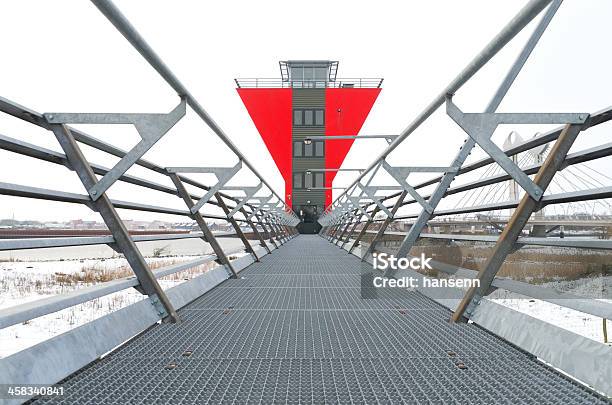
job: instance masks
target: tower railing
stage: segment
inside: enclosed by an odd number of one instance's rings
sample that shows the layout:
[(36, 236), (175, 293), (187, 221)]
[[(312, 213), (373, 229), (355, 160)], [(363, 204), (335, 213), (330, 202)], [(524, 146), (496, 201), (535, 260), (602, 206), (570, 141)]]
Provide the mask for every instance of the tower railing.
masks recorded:
[(380, 88), (383, 82), (383, 78), (338, 78), (334, 81), (314, 80), (292, 80), (288, 81), (276, 78), (236, 78), (235, 81), (237, 88)]

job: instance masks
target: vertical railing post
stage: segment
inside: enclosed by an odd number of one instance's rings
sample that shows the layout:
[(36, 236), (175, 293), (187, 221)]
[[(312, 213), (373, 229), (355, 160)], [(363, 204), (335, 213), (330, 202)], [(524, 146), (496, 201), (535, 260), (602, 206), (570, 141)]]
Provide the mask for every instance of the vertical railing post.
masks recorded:
[(359, 224), (360, 223), (363, 216), (361, 213), (360, 215), (358, 210), (358, 213), (355, 218), (355, 221), (351, 229), (347, 234), (340, 247), (342, 250), (346, 244), (350, 239), (350, 238), (353, 234), (356, 228)]
[(333, 240), (334, 236), (338, 229), (341, 218), (335, 218), (332, 224), (330, 231), (327, 236), (327, 240), (331, 242)]
[(347, 221), (345, 226), (337, 239), (335, 243), (336, 245), (343, 240), (345, 234), (352, 223), (354, 219), (354, 218), (357, 214), (358, 210), (353, 210), (350, 215), (350, 216)]
[[(232, 278), (237, 278), (237, 274), (231, 263), (207, 225), (202, 215), (198, 212), (191, 215), (192, 219), (196, 221), (196, 222), (203, 233), (206, 240), (211, 246), (220, 264), (225, 266)], [(192, 199), (184, 185), (176, 173), (169, 173), (170, 178), (174, 184), (178, 192), (178, 196), (182, 198), (188, 208), (190, 209), (195, 205)]]
[[(483, 296), (487, 294), (497, 273), (514, 247), (517, 240), (532, 214), (541, 207), (541, 203), (533, 198), (526, 192), (497, 241), (492, 253), (485, 265), (478, 273), (479, 286), (470, 288), (466, 293), (459, 305), (453, 314), (451, 319), (455, 322), (460, 321), (467, 321), (473, 309), (473, 305), (478, 303)], [(582, 124), (568, 124), (561, 133), (534, 179), (535, 184), (545, 191), (556, 173), (562, 167), (566, 156), (582, 128)]]
[(349, 250), (349, 253), (353, 253), (352, 252), (359, 244), (363, 236), (366, 234), (367, 230), (372, 223), (377, 213), (378, 213), (380, 209), (377, 205), (373, 210), (371, 214), (371, 218), (365, 223), (358, 236)]
[(389, 225), (393, 220), (398, 210), (401, 206), (404, 200), (407, 195), (407, 191), (405, 189), (398, 198), (391, 211), (392, 215), (387, 217), (381, 226), (377, 233), (375, 237), (371, 242), (368, 248), (362, 255), (361, 260), (364, 261), (366, 257), (369, 253), (373, 253), (375, 248), (378, 241), (382, 239), (386, 230)]
[(248, 214), (244, 208), (241, 208), (240, 211), (243, 215), (244, 216), (246, 221), (252, 230), (252, 231), (259, 241), (260, 245), (261, 246), (265, 248), (268, 253), (272, 253), (259, 231), (255, 225), (250, 219), (249, 215)]
[(329, 241), (333, 243), (334, 239), (335, 239), (336, 235), (343, 224), (343, 222), (348, 213), (348, 212), (343, 214), (339, 217), (329, 238)]
[[(266, 221), (264, 221), (264, 215), (260, 216), (257, 212), (256, 208), (252, 208), (256, 211), (254, 211), (254, 215), (257, 220), (259, 225), (260, 225), (270, 241), (271, 241), (275, 248), (278, 248), (279, 246), (276, 241), (272, 233), (272, 229), (268, 221), (268, 227), (266, 225)], [(268, 230), (268, 228), (270, 226), (270, 230)]]
[[(104, 191), (97, 200), (91, 202), (91, 207), (99, 213), (113, 236), (115, 244), (124, 255), (138, 279), (141, 292), (149, 296), (153, 305), (164, 320), (172, 322), (178, 322), (179, 318), (170, 301), (161, 287), (129, 233), (111, 201)], [(62, 148), (71, 167), (77, 174), (86, 190), (90, 190), (98, 181), (96, 176), (77, 143), (69, 127), (63, 124), (50, 124), (50, 127)]]
[(323, 237), (326, 233), (327, 229), (327, 225), (324, 225), (319, 232), (319, 235)]
[(227, 206), (225, 202), (219, 193), (215, 193), (215, 197), (219, 205), (225, 213), (226, 217), (232, 226), (237, 235), (242, 242), (247, 252), (251, 254), (256, 262), (260, 260), (249, 242), (243, 232), (236, 220), (228, 215), (231, 212)]
[(282, 246), (287, 241), (281, 229), (279, 224), (278, 224), (276, 216), (272, 213), (270, 213), (269, 218), (269, 222), (274, 230), (274, 233), (276, 238)]

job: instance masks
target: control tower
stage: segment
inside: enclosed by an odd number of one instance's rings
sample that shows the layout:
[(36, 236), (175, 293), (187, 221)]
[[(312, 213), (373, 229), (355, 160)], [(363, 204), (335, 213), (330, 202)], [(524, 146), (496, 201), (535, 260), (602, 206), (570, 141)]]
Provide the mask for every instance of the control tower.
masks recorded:
[(358, 134), (380, 92), (383, 78), (361, 78), (349, 79), (337, 78), (338, 61), (318, 60), (292, 60), (279, 62), (281, 77), (277, 78), (261, 78), (235, 79), (238, 93), (285, 181), (285, 201), (303, 221), (297, 228), (302, 233), (315, 233), (319, 231), (318, 217), (332, 201), (332, 181), (353, 143), (354, 139), (310, 139), (316, 137), (353, 136)]

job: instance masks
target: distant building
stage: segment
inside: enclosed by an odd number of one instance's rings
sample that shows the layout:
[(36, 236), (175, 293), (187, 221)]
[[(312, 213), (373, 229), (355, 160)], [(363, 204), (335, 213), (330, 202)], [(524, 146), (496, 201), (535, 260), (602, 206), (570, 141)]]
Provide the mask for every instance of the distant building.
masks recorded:
[(297, 228), (302, 233), (316, 233), (321, 228), (316, 219), (332, 201), (332, 181), (355, 139), (343, 138), (330, 141), (333, 136), (354, 136), (358, 134), (381, 90), (382, 79), (337, 79), (338, 61), (318, 60), (279, 61), (281, 75), (280, 79), (236, 79), (237, 91), (285, 181), (285, 201), (302, 221)]

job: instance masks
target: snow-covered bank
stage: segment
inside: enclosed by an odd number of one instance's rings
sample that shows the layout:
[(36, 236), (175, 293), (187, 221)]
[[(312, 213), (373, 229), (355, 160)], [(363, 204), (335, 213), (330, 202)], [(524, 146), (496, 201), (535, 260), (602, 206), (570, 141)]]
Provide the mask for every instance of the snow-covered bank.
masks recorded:
[[(532, 298), (517, 298), (516, 294), (500, 291), (493, 294), (497, 297), (494, 301), (518, 311), (581, 335), (600, 342), (604, 342), (603, 329), (603, 319), (598, 317), (580, 312), (544, 301)], [(541, 284), (541, 286), (587, 298), (593, 298), (608, 302), (612, 302), (609, 298), (612, 291), (612, 276), (590, 277), (567, 281), (555, 281)], [(608, 340), (612, 340), (612, 321), (607, 320)]]
[[(123, 277), (132, 273), (125, 258), (102, 259), (92, 259), (56, 261), (0, 262), (0, 308), (7, 308), (89, 286), (105, 280)], [(5, 357), (109, 313), (143, 299), (143, 295), (132, 288), (95, 299), (79, 305), (0, 330), (0, 358)], [(213, 262), (198, 267), (159, 279), (161, 287), (166, 289), (197, 276), (213, 267)], [(148, 265), (153, 269), (191, 260), (196, 257), (190, 256), (176, 256), (178, 257), (147, 258)]]

